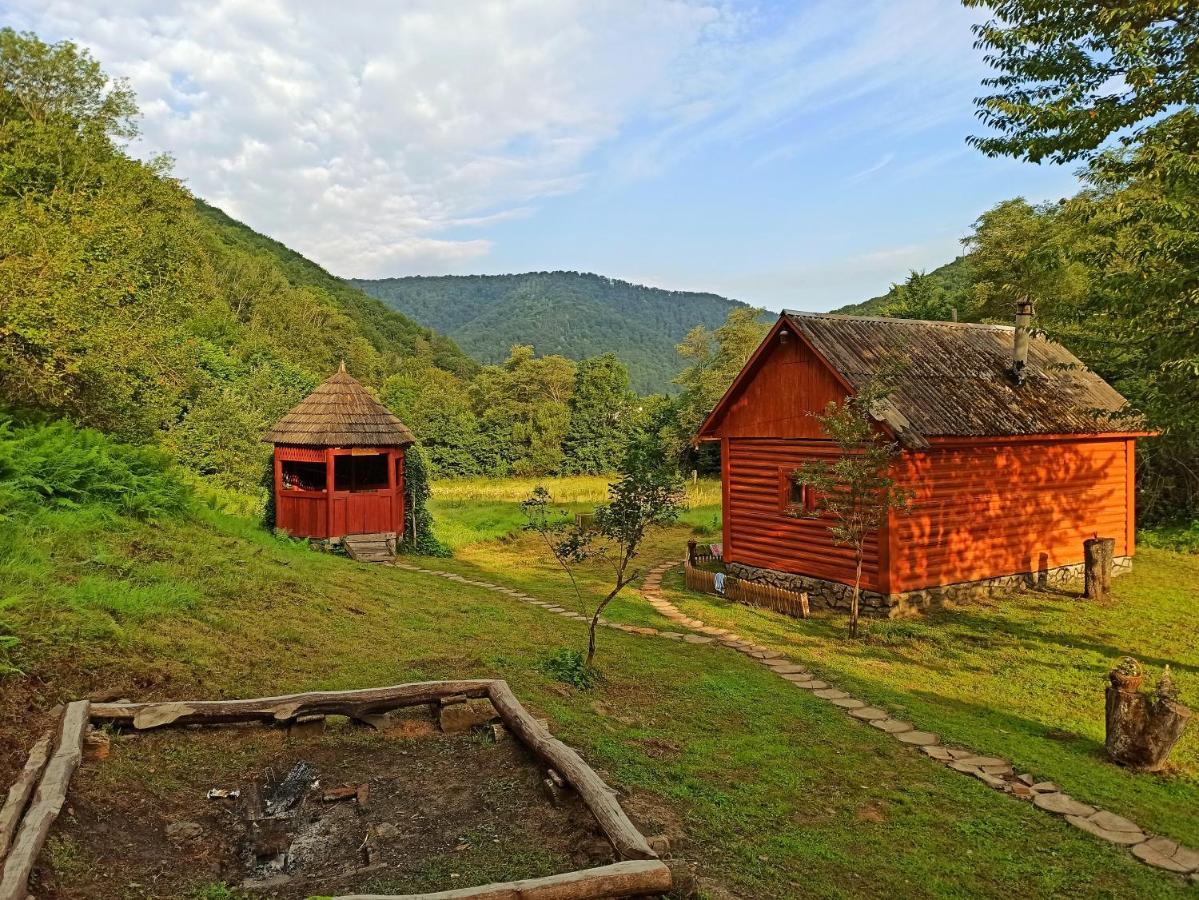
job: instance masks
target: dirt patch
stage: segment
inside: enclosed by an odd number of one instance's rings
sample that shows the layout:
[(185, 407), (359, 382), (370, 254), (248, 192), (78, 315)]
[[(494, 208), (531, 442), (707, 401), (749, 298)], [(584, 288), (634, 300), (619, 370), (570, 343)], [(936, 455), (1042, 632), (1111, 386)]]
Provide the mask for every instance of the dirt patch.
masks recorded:
[[(427, 712), (408, 711), (378, 732), (345, 722), (293, 732), (256, 726), (190, 729), (113, 736), (109, 758), (82, 766), (35, 873), (35, 895), (46, 898), (230, 898), (220, 885), (282, 898), (362, 892), (412, 893), (563, 872), (613, 862), (613, 853), (586, 807), (572, 792), (553, 803), (543, 786), (544, 770), (517, 740), (495, 741), (481, 733), (450, 736), (434, 733)], [(208, 800), (211, 788), (238, 795)]]

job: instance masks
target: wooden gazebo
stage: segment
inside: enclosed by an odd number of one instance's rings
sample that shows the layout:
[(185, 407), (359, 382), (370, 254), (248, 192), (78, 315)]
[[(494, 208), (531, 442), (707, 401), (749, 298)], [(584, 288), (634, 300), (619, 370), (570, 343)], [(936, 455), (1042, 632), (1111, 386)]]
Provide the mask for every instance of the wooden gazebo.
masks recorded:
[(416, 441), (411, 431), (347, 372), (343, 361), (338, 371), (277, 422), (263, 438), (274, 445), (274, 485), (276, 526), (292, 535), (320, 539), (336, 539), (355, 534), (403, 535), (405, 518), (404, 487), (405, 448)]

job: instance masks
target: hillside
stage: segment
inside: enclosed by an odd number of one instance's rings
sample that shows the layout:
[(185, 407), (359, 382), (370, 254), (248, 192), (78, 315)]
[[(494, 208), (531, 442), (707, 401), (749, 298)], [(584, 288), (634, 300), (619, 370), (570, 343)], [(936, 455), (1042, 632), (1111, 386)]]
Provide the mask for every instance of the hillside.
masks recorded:
[(201, 199), (196, 199), (196, 209), (225, 246), (268, 257), (293, 286), (310, 288), (332, 299), (342, 311), (351, 318), (371, 345), (381, 352), (407, 356), (415, 352), (418, 340), (427, 343), (434, 365), (460, 376), (469, 376), (479, 368), (478, 363), (466, 354), (450, 339), (400, 313), (329, 273), (316, 263), (278, 241), (259, 233)]
[[(927, 273), (926, 276), (930, 283), (944, 290), (951, 299), (964, 298), (971, 285), (968, 258), (961, 256)], [(834, 310), (832, 312), (849, 315), (881, 315), (884, 307), (895, 299), (896, 286), (892, 285), (891, 289), (886, 293), (854, 304), (850, 304)], [(966, 308), (963, 302), (954, 303), (961, 309)]]
[(19, 61), (28, 90), (20, 103), (0, 103), (0, 256), (0, 409), (69, 420), (134, 442), (160, 444), (193, 473), (236, 490), (257, 490), (268, 454), (260, 439), (265, 427), (345, 361), (354, 375), (376, 389), (416, 356), (422, 365), (469, 378), (480, 367), (447, 339), (328, 274), (316, 264), (193, 197), (170, 173), (169, 160), (139, 161), (127, 155), (123, 139), (135, 130), (136, 105), (124, 85), (106, 80), (96, 63), (69, 45), (46, 46), (32, 36), (10, 37), (9, 53)]
[(489, 364), (504, 360), (513, 344), (532, 344), (538, 354), (558, 354), (577, 360), (607, 352), (616, 353), (628, 366), (633, 388), (642, 393), (672, 391), (671, 381), (683, 366), (674, 348), (695, 325), (719, 326), (732, 308), (745, 304), (713, 294), (663, 290), (586, 273), (557, 271), (493, 276), (421, 276), (372, 280), (354, 279), (349, 282), (418, 322), (452, 337), (464, 351)]

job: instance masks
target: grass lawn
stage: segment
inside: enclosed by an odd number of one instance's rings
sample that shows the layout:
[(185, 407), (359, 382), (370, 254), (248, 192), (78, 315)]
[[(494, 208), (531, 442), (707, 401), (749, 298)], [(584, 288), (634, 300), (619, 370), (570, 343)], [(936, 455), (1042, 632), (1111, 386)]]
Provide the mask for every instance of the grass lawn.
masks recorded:
[[(672, 834), (677, 854), (695, 863), (706, 896), (755, 898), (881, 896), (924, 897), (1187, 896), (1183, 881), (1140, 865), (1129, 855), (938, 765), (729, 651), (607, 631), (599, 637), (604, 684), (586, 693), (552, 681), (537, 669), (541, 658), (561, 647), (583, 647), (586, 628), (500, 594), (400, 570), (366, 566), (272, 538), (251, 521), (215, 513), (159, 526), (58, 512), (1, 532), (0, 615), (7, 633), (19, 638), (9, 660), (25, 672), (0, 678), (0, 776), (10, 778), (52, 703), (104, 688), (141, 698), (230, 697), (320, 688), (350, 688), (426, 678), (503, 676), (523, 700), (624, 792), (623, 802), (647, 831)], [(456, 558), (426, 563), (515, 586), (578, 607), (566, 580), (528, 534), (507, 532), (493, 540), (460, 544)], [(773, 643), (789, 646), (803, 630), (748, 609), (724, 609), (674, 592), (697, 612), (720, 614)], [(686, 523), (654, 538), (645, 563), (677, 557), (692, 529)], [(612, 606), (610, 616), (632, 623), (658, 620), (633, 591)], [(598, 563), (581, 577), (588, 603), (601, 594), (604, 572)], [(1029, 743), (1060, 754), (1088, 744), (1027, 737)], [(842, 645), (831, 626), (816, 624), (808, 640)], [(1171, 791), (1192, 790), (1186, 778), (1155, 788), (1162, 810)], [(687, 515), (700, 525), (713, 507), (698, 503)], [(982, 719), (990, 698), (976, 697), (972, 715)], [(1155, 566), (1148, 557), (1139, 578), (1150, 578)], [(862, 648), (860, 664), (868, 669), (871, 646)], [(895, 686), (895, 696), (925, 702)]]
[(1106, 761), (1103, 748), (1105, 676), (1122, 654), (1135, 655), (1149, 670), (1149, 685), (1169, 663), (1183, 702), (1199, 710), (1199, 643), (1196, 639), (1196, 614), (1199, 609), (1199, 557), (1144, 547), (1138, 554), (1133, 572), (1114, 581), (1114, 599), (1098, 604), (1065, 592), (1023, 592), (934, 614), (922, 619), (870, 623), (862, 640), (849, 641), (843, 615), (801, 621), (685, 590), (680, 572), (671, 572), (664, 581), (665, 593), (685, 612), (784, 651), (858, 695), (939, 734), (946, 740), (1009, 758), (1020, 768), (1057, 783), (1077, 798), (1131, 817), (1143, 826), (1199, 847), (1199, 730), (1186, 732), (1172, 755), (1170, 771), (1157, 775), (1132, 774)]

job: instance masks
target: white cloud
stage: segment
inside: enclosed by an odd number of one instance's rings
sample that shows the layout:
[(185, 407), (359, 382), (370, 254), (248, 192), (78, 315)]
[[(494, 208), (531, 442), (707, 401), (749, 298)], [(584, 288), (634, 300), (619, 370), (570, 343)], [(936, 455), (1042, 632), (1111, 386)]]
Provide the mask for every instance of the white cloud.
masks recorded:
[[(947, 53), (935, 37), (951, 21), (960, 29), (961, 11), (936, 0), (845, 4), (828, 0), (788, 12), (777, 21), (723, 0), (454, 0), (357, 0), (347, 3), (285, 3), (280, 0), (52, 0), (9, 0), (8, 18), (48, 39), (68, 38), (87, 45), (110, 73), (130, 78), (144, 113), (138, 153), (172, 152), (178, 173), (196, 193), (341, 274), (374, 275), (453, 270), (487, 255), (491, 242), (460, 232), (529, 213), (540, 199), (577, 190), (595, 177), (597, 148), (617, 144), (611, 165), (627, 176), (650, 174), (709, 143), (734, 143), (777, 132), (781, 143), (840, 139), (859, 130), (922, 127), (939, 94), (962, 80), (946, 78), (970, 53)], [(908, 79), (925, 96), (911, 108), (886, 110), (868, 122), (814, 134), (807, 115), (859, 102)]]

